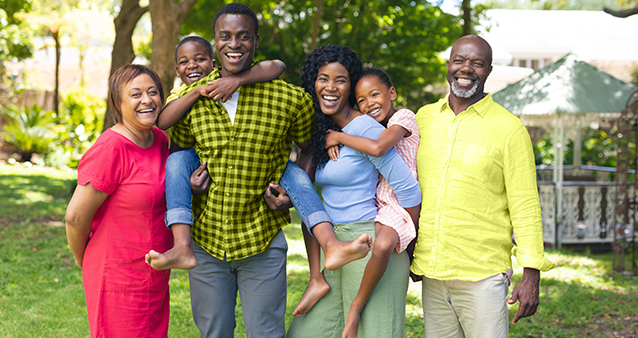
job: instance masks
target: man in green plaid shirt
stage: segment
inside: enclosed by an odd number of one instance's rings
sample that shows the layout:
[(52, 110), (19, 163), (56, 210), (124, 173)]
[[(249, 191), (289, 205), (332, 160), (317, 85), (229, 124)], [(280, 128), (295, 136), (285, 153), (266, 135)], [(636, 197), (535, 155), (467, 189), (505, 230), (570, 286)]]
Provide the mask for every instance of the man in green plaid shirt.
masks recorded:
[[(192, 203), (194, 221), (191, 231), (197, 266), (189, 272), (192, 308), (195, 322), (204, 337), (232, 337), (235, 325), (235, 303), (238, 289), (241, 297), (243, 316), (248, 337), (283, 337), (286, 299), (286, 260), (287, 244), (281, 228), (290, 222), (289, 210), (272, 211), (262, 197), (270, 181), (277, 182), (283, 174), (293, 141), (303, 146), (311, 138), (314, 116), (314, 107), (311, 97), (300, 88), (278, 79), (270, 82), (242, 86), (226, 104), (202, 96), (193, 106), (189, 114), (172, 127), (171, 140), (180, 147), (194, 147), (201, 160), (205, 162), (211, 179), (207, 193), (194, 197)], [(194, 88), (216, 79), (238, 73), (250, 67), (259, 41), (258, 24), (255, 14), (245, 5), (234, 3), (223, 7), (216, 15), (213, 24), (216, 53), (221, 67), (183, 90), (180, 97), (186, 94)]]

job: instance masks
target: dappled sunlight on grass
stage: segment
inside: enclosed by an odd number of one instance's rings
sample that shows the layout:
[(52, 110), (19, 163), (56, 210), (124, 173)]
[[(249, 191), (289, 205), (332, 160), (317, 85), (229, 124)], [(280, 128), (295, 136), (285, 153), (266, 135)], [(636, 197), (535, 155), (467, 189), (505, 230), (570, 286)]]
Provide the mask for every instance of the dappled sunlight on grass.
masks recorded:
[(288, 244), (288, 255), (298, 254), (306, 257), (306, 251), (303, 239), (303, 237), (300, 223), (293, 223), (288, 225), (283, 228)]
[[(63, 215), (75, 184), (75, 174), (51, 169), (15, 167), (0, 164), (0, 259), (0, 337), (88, 337), (88, 325), (81, 272), (75, 265), (66, 240)], [(509, 337), (638, 337), (638, 277), (621, 275), (612, 271), (612, 255), (549, 250), (546, 255), (551, 261), (559, 263), (559, 267), (542, 275), (540, 290), (540, 303), (537, 314), (511, 326)], [(296, 213), (292, 212), (294, 223), (283, 228), (288, 241), (287, 292), (286, 326), (290, 325), (292, 312), (300, 300), (308, 281), (308, 265), (301, 228)], [(188, 275), (186, 271), (174, 270), (171, 275), (171, 316), (168, 337), (200, 337), (192, 318)], [(410, 282), (406, 299), (406, 316), (405, 337), (423, 337), (423, 319), (421, 301), (421, 283)], [(235, 337), (245, 337), (239, 297), (236, 312), (237, 326)], [(514, 262), (514, 274), (509, 292), (521, 279), (524, 269)], [(509, 306), (510, 320), (518, 309), (518, 305)]]
[[(611, 268), (611, 254), (602, 254), (578, 253), (550, 250), (545, 254), (548, 259), (559, 264), (555, 269), (542, 273), (540, 292), (540, 304), (536, 315), (525, 319), (510, 328), (510, 337), (637, 337), (638, 316), (634, 318), (635, 309), (638, 308), (638, 278), (615, 273)], [(524, 269), (514, 262), (513, 284), (510, 288), (510, 294), (514, 285), (520, 281)], [(510, 307), (511, 317), (518, 308), (518, 304)]]
[(552, 251), (554, 252), (549, 252), (545, 255), (549, 260), (556, 263), (560, 266), (561, 265), (569, 264), (571, 266), (587, 266), (591, 267), (596, 266), (600, 264), (600, 262), (589, 257), (585, 256), (576, 256), (572, 253), (564, 253), (558, 252)]
[(29, 168), (0, 164), (0, 198), (2, 202), (0, 210), (0, 218), (23, 219), (30, 219), (46, 217), (58, 219), (64, 214), (67, 204), (70, 199), (77, 177), (75, 173), (48, 168), (33, 167)]
[(610, 290), (616, 292), (622, 293), (630, 291), (638, 291), (638, 279), (633, 283), (618, 283), (618, 277), (626, 281), (631, 281), (631, 277), (614, 276), (614, 274), (608, 262), (588, 256), (588, 253), (578, 254), (567, 252), (550, 252), (546, 255), (550, 260), (557, 263), (557, 267), (545, 273), (542, 273), (543, 280), (554, 280), (566, 283), (576, 283), (584, 287), (588, 287), (603, 290)]
[[(292, 272), (303, 274), (307, 277), (309, 272), (307, 256), (300, 223), (293, 223), (283, 228), (288, 244), (287, 268), (289, 273)], [(293, 219), (299, 219), (295, 212), (291, 212), (291, 214)]]
[(610, 288), (620, 291), (625, 291), (620, 287), (614, 286), (613, 280), (606, 280), (600, 271), (593, 269), (573, 268), (575, 267), (561, 265), (551, 271), (543, 274), (543, 279), (553, 279), (568, 283), (575, 282), (583, 286), (600, 288), (601, 289), (606, 290)]

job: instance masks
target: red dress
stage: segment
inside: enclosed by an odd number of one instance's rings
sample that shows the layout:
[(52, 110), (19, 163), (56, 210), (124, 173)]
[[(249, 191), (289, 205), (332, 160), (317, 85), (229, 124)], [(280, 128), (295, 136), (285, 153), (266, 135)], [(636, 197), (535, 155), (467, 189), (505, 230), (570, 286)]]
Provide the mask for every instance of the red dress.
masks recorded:
[(166, 206), (164, 190), (165, 184), (165, 165), (168, 155), (167, 136), (157, 128), (153, 128), (155, 138), (152, 146), (144, 150), (123, 136), (109, 129), (101, 135), (93, 146), (83, 156), (78, 169), (78, 184), (85, 185), (90, 182), (92, 187), (109, 195), (93, 217), (92, 232), (83, 259), (83, 277), (91, 337), (167, 337), (170, 307), (168, 284), (171, 270), (157, 271), (145, 263), (144, 256), (151, 249), (164, 253), (173, 246), (172, 232), (165, 227), (164, 220)]

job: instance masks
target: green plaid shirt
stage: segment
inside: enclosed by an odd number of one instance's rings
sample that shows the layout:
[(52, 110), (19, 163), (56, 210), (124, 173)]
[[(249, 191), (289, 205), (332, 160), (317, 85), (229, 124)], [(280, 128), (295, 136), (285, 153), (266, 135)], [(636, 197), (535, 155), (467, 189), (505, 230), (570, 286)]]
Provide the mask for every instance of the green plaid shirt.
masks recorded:
[[(194, 147), (202, 162), (206, 161), (211, 181), (208, 192), (193, 198), (192, 207), (195, 220), (191, 232), (196, 242), (213, 256), (220, 259), (235, 260), (245, 258), (263, 252), (279, 229), (290, 222), (289, 210), (271, 211), (265, 201), (263, 195), (270, 181), (278, 182), (284, 171), (293, 141), (299, 143), (309, 141), (313, 129), (314, 108), (311, 96), (298, 87), (278, 79), (268, 82), (241, 86), (235, 120), (232, 124), (226, 110), (216, 101), (203, 97), (197, 100), (189, 113), (172, 127), (171, 140), (183, 147)], [(221, 77), (219, 67), (206, 77), (190, 85), (179, 93), (180, 98), (196, 87)]]

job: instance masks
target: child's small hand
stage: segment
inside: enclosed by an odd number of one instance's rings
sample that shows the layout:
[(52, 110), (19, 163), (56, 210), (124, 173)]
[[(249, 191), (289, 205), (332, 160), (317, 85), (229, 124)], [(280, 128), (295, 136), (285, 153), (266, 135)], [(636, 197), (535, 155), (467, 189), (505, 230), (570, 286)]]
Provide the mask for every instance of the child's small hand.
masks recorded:
[(333, 161), (337, 161), (339, 157), (339, 146), (333, 146), (329, 148), (328, 149), (327, 151), (329, 156)]
[(339, 138), (341, 132), (334, 131), (330, 129), (329, 128), (326, 132), (326, 136), (325, 147), (327, 149), (334, 146), (341, 146)]
[(333, 161), (337, 161), (339, 157), (339, 148), (341, 145), (339, 139), (339, 135), (342, 132), (338, 132), (328, 129), (326, 133), (326, 137), (325, 146), (328, 150), (327, 149), (329, 156)]
[(198, 92), (200, 96), (208, 96), (207, 91), (207, 89), (208, 85), (203, 85), (195, 88), (194, 91)]
[(229, 100), (234, 93), (236, 92), (240, 85), (239, 78), (232, 76), (228, 77), (220, 78), (214, 81), (209, 82), (206, 91), (206, 96), (215, 100), (221, 100), (221, 102), (225, 102)]

